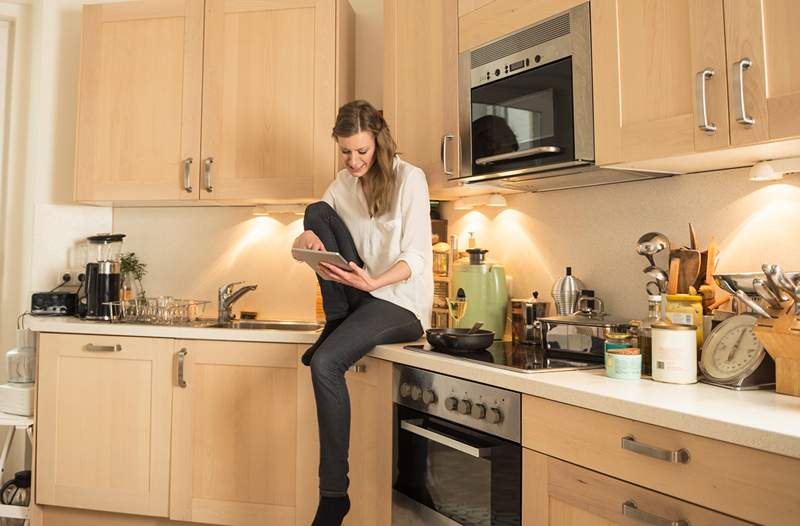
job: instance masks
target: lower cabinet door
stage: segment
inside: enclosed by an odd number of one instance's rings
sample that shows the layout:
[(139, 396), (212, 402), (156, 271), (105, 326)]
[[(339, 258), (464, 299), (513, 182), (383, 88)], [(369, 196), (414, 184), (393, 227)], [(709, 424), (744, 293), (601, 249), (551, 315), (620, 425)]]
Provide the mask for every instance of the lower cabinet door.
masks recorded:
[(297, 426), (297, 346), (289, 344), (206, 341), (175, 341), (176, 381), (174, 388), (172, 420), (172, 471), (170, 498), (170, 518), (189, 522), (237, 526), (295, 526)]
[(600, 526), (641, 524), (691, 526), (736, 526), (750, 524), (720, 513), (625, 482), (527, 449), (523, 449), (523, 526)]
[(171, 377), (172, 341), (163, 339), (87, 335), (41, 334), (39, 338), (39, 371), (37, 405), (37, 446), (36, 503), (41, 504), (142, 515), (167, 517), (169, 498)]

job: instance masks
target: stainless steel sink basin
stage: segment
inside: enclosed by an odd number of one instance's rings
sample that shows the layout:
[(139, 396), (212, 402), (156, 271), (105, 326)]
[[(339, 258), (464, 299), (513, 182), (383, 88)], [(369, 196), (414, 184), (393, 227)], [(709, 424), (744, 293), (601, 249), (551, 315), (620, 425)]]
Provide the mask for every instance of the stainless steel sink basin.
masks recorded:
[(274, 320), (235, 320), (228, 322), (221, 323), (215, 322), (208, 322), (200, 326), (211, 328), (224, 328), (235, 329), (258, 330), (272, 330), (295, 331), (318, 331), (322, 326), (313, 322), (288, 321)]

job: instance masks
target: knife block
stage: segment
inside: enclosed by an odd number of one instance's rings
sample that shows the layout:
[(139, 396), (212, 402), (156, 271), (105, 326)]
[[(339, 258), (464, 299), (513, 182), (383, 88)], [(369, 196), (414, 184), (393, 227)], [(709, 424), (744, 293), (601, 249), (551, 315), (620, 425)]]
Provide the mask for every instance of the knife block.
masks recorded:
[(754, 333), (776, 363), (776, 392), (794, 396), (800, 396), (800, 316), (792, 314), (786, 314), (774, 319), (759, 319), (754, 328)]

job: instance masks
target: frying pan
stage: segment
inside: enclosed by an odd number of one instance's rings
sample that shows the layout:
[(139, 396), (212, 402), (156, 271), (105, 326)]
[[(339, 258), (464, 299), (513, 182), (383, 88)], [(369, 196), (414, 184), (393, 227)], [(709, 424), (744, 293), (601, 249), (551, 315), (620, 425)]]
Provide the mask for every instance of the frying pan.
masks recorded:
[(492, 345), (494, 338), (494, 331), (482, 329), (468, 335), (470, 329), (464, 328), (441, 328), (439, 329), (428, 329), (426, 332), (427, 341), (435, 348), (440, 350), (455, 351), (463, 351), (467, 352), (485, 349)]

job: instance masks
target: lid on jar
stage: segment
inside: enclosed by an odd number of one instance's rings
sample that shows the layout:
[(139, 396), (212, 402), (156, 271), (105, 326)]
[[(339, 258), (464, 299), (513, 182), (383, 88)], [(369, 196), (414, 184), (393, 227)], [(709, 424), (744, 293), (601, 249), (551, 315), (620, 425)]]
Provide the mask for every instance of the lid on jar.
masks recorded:
[(634, 337), (631, 334), (622, 332), (614, 332), (608, 331), (606, 334), (606, 339), (615, 340), (624, 340), (631, 339)]
[(618, 348), (614, 349), (610, 349), (606, 350), (607, 355), (608, 354), (632, 355), (637, 355), (641, 354), (640, 348)]
[(685, 294), (666, 294), (667, 301), (672, 301), (695, 302), (701, 302), (703, 297), (699, 295)]
[(668, 330), (679, 331), (696, 331), (697, 329), (696, 325), (686, 324), (678, 324), (666, 321), (659, 322), (653, 323), (652, 328)]

